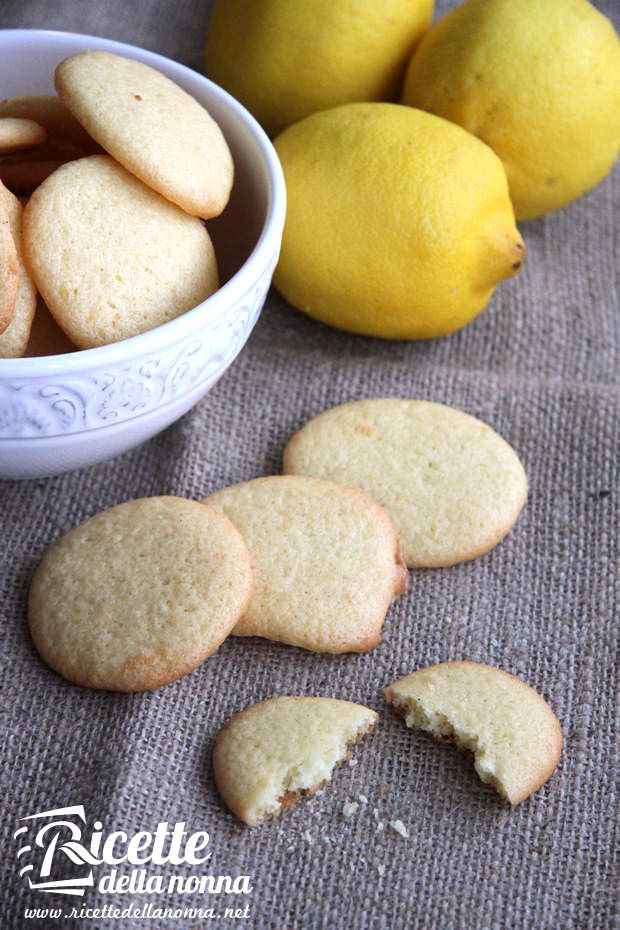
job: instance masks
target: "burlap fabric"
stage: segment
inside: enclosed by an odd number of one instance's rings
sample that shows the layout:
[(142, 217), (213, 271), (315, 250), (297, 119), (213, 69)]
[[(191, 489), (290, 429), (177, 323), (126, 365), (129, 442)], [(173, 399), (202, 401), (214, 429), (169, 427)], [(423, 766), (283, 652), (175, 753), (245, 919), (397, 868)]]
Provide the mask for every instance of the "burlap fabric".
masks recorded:
[[(100, 466), (49, 480), (1, 484), (3, 682), (3, 843), (0, 924), (3, 928), (70, 926), (183, 928), (232, 925), (232, 919), (27, 919), (24, 908), (56, 905), (59, 897), (28, 891), (18, 872), (12, 835), (20, 816), (77, 803), (109, 830), (154, 830), (159, 821), (185, 821), (189, 831), (209, 830), (213, 855), (208, 872), (251, 875), (254, 891), (246, 896), (99, 894), (91, 888), (83, 902), (168, 906), (249, 906), (250, 916), (236, 922), (260, 930), (399, 930), (611, 928), (614, 918), (613, 882), (615, 625), (618, 435), (616, 257), (614, 218), (619, 206), (617, 173), (588, 196), (548, 218), (522, 224), (529, 255), (523, 274), (499, 288), (488, 310), (463, 332), (429, 344), (386, 343), (339, 334), (299, 316), (272, 293), (251, 341), (231, 370), (197, 407), (174, 426), (135, 452)], [(131, 497), (168, 493), (198, 497), (229, 483), (278, 471), (283, 444), (308, 417), (338, 402), (373, 395), (412, 396), (450, 403), (486, 420), (517, 448), (531, 480), (530, 500), (514, 532), (489, 556), (449, 570), (411, 573), (410, 592), (390, 609), (383, 644), (368, 655), (328, 657), (256, 640), (228, 640), (214, 657), (189, 677), (152, 693), (127, 696), (84, 690), (67, 684), (40, 661), (29, 641), (25, 620), (28, 583), (34, 568), (51, 541), (90, 514)], [(477, 780), (469, 763), (452, 750), (411, 734), (381, 702), (381, 687), (419, 665), (463, 657), (490, 662), (525, 678), (551, 702), (563, 725), (567, 745), (556, 777), (535, 796), (513, 811)], [(380, 725), (321, 794), (256, 830), (244, 828), (221, 806), (209, 770), (214, 734), (231, 714), (251, 702), (286, 693), (339, 696), (368, 704), (382, 712)], [(209, 4), (195, 0), (143, 0), (139, 3), (27, 0), (3, 0), (0, 27), (45, 27), (95, 33), (142, 45), (199, 68)], [(343, 803), (363, 795), (368, 799), (348, 821), (341, 814)], [(386, 826), (397, 818), (408, 827), (408, 840)], [(81, 902), (63, 897), (64, 912)]]

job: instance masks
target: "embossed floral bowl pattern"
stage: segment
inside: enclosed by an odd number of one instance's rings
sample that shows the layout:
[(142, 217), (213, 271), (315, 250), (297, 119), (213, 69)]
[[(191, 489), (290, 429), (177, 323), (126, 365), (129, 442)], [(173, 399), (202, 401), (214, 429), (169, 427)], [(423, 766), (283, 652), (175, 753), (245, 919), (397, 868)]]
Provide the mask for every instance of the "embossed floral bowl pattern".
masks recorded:
[(208, 223), (218, 258), (222, 287), (204, 303), (157, 329), (109, 346), (42, 358), (0, 359), (0, 478), (24, 478), (49, 476), (110, 458), (148, 439), (183, 415), (215, 384), (243, 347), (262, 309), (279, 252), (285, 213), (285, 192), (283, 176), (275, 151), (259, 125), (239, 103), (204, 77), (171, 60), (128, 45), (85, 35), (34, 30), (0, 30), (0, 96), (53, 93), (53, 71), (59, 60), (87, 48), (102, 49), (133, 57), (161, 70), (206, 106), (223, 129), (233, 154), (236, 174), (231, 201), (221, 217)]

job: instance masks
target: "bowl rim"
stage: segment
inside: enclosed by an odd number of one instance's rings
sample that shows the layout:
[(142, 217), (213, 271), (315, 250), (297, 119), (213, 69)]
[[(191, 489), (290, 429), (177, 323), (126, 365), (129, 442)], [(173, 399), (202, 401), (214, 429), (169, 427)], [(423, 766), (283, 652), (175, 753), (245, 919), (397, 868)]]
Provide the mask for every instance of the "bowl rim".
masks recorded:
[(136, 57), (156, 68), (163, 62), (166, 69), (205, 83), (216, 98), (235, 114), (239, 122), (247, 127), (257, 143), (267, 172), (268, 190), (266, 214), (259, 237), (250, 254), (231, 278), (204, 301), (177, 317), (148, 331), (111, 344), (58, 355), (0, 359), (0, 376), (23, 378), (48, 376), (52, 374), (72, 374), (83, 370), (122, 363), (140, 354), (160, 349), (162, 338), (166, 345), (178, 341), (194, 331), (197, 318), (208, 313), (208, 322), (213, 323), (228, 312), (230, 308), (254, 288), (258, 279), (268, 267), (274, 256), (274, 234), (280, 238), (283, 229), (286, 210), (286, 191), (283, 171), (273, 144), (259, 123), (245, 107), (231, 95), (204, 75), (181, 63), (156, 52), (116, 40), (78, 32), (38, 29), (0, 29), (0, 48), (14, 40), (76, 39), (95, 42), (99, 48), (130, 57)]

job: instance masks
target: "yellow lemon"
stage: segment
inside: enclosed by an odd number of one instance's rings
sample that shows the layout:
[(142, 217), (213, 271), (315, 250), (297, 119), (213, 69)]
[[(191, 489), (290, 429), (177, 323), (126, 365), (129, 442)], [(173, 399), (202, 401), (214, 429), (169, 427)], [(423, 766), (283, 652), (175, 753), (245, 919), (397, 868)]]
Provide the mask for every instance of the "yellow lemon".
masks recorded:
[(207, 74), (245, 104), (271, 135), (313, 112), (348, 102), (397, 99), (405, 68), (413, 48), (430, 25), (433, 9), (433, 0), (292, 0), (216, 0), (211, 17), (206, 48)]
[(277, 288), (291, 304), (313, 317), (340, 329), (386, 338), (419, 339), (439, 336), (460, 328), (482, 310), (499, 281), (515, 273), (522, 264), (524, 247), (515, 222), (503, 165), (488, 146), (459, 127), (433, 115), (394, 103), (350, 104), (317, 113), (289, 127), (275, 141), (287, 184), (288, 204), (281, 256), (274, 279)]
[(526, 219), (561, 207), (598, 183), (610, 170), (620, 146), (620, 44), (610, 22), (585, 0), (469, 0), (438, 23), (425, 37), (412, 59), (405, 82), (404, 102), (452, 120), (484, 140), (499, 155), (505, 166), (517, 218)]

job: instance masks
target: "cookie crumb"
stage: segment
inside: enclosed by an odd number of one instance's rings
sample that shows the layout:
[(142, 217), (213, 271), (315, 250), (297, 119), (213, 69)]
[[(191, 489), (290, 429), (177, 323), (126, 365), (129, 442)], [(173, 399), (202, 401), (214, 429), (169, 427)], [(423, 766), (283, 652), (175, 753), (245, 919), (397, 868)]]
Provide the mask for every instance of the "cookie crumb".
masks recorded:
[(357, 802), (350, 802), (346, 801), (342, 809), (342, 814), (345, 818), (349, 818), (353, 816), (356, 812), (359, 806)]
[(357, 764), (357, 760), (353, 758), (348, 761), (349, 768), (350, 767), (355, 767)]
[(388, 821), (389, 827), (397, 833), (404, 838), (409, 838), (409, 834), (405, 826), (401, 820)]
[(358, 799), (362, 804), (367, 805), (368, 803), (368, 798), (363, 794), (358, 794)]

